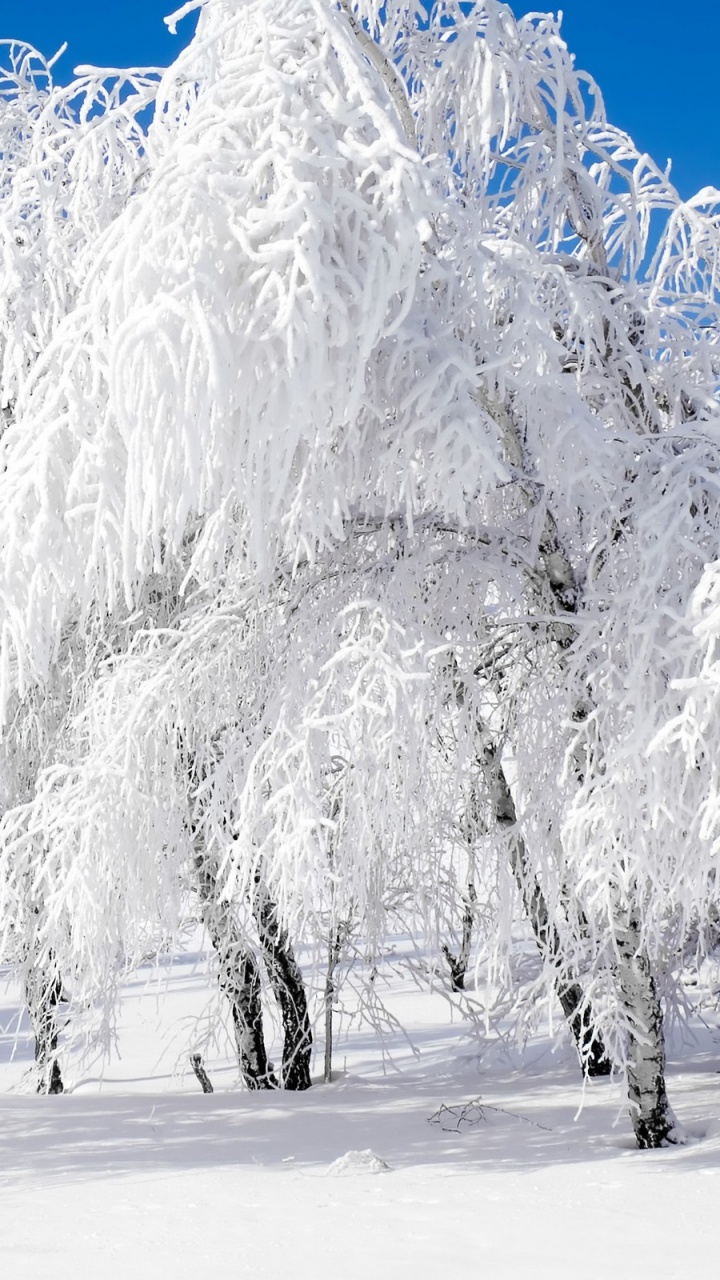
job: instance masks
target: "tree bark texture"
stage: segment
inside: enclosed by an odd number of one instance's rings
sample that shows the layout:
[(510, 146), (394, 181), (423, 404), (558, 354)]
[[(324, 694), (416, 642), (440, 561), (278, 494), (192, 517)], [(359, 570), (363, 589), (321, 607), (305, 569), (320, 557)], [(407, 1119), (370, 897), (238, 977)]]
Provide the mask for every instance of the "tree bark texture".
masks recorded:
[(304, 981), (286, 931), (279, 922), (277, 908), (261, 878), (257, 876), (253, 908), (253, 912), (270, 982), (281, 1012), (284, 1034), (281, 1080), (282, 1087), (291, 1091), (302, 1091), (311, 1087), (310, 1063), (312, 1048), (312, 1037)]
[(640, 946), (638, 923), (631, 915), (621, 924), (616, 923), (617, 953), (614, 969), (619, 997), (627, 1016), (629, 1027), (629, 1057), (627, 1075), (631, 1119), (638, 1147), (642, 1149), (658, 1148), (672, 1143), (675, 1120), (668, 1101), (665, 1084), (665, 1056), (662, 1009), (648, 958)]
[(35, 1058), (39, 1075), (37, 1087), (37, 1093), (61, 1094), (64, 1090), (57, 1054), (59, 1034), (58, 1019), (58, 1006), (63, 999), (63, 990), (61, 978), (52, 968), (52, 954), (48, 969), (37, 967), (31, 968), (26, 979), (26, 996), (28, 1011), (35, 1038)]
[(210, 1094), (215, 1091), (202, 1061), (202, 1057), (200, 1053), (195, 1053), (190, 1056), (190, 1062), (193, 1070), (204, 1094)]
[(456, 956), (445, 943), (442, 947), (442, 951), (449, 965), (452, 990), (456, 992), (464, 991), (465, 978), (470, 958), (472, 943), (472, 933), (475, 916), (475, 904), (477, 900), (477, 896), (474, 884), (471, 879), (467, 884), (462, 922), (462, 934), (460, 951)]
[(218, 899), (215, 873), (201, 853), (194, 859), (203, 920), (219, 962), (219, 985), (230, 1006), (240, 1069), (245, 1085), (253, 1091), (277, 1087), (277, 1082), (270, 1068), (266, 1051), (263, 1026), (260, 971), (254, 954), (242, 936), (229, 904)]

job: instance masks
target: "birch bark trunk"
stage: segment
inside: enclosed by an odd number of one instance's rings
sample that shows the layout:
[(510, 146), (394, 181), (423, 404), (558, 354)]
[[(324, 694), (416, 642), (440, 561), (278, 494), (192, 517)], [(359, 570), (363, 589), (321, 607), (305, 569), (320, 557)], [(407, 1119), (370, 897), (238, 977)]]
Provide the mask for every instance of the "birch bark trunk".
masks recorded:
[[(639, 1147), (660, 1147), (672, 1141), (676, 1123), (668, 1102), (665, 1083), (665, 1056), (662, 1011), (648, 956), (641, 947), (638, 928), (631, 913), (624, 913), (616, 905), (613, 918), (617, 957), (613, 972), (619, 1000), (626, 1012), (629, 1031), (628, 1089), (632, 1122)], [(540, 583), (544, 609), (553, 613), (558, 622), (547, 632), (555, 641), (561, 664), (566, 662), (565, 655), (575, 640), (581, 595), (573, 566), (562, 544), (552, 512), (547, 509), (539, 548), (540, 558), (533, 572)], [(482, 406), (493, 416), (502, 433), (510, 462), (526, 473), (524, 450), (520, 433), (508, 407), (481, 394)], [(590, 690), (583, 688), (577, 699), (584, 712), (593, 702)], [(537, 911), (540, 930), (544, 913), (540, 902), (533, 906), (533, 888), (529, 886), (529, 909)], [(518, 844), (515, 858), (522, 875), (523, 847)], [(526, 493), (529, 509), (536, 502), (532, 490)], [(582, 1005), (575, 1016), (582, 1018)]]
[(573, 1036), (583, 1071), (591, 1078), (607, 1076), (612, 1072), (612, 1063), (607, 1053), (601, 1036), (595, 1027), (591, 1006), (578, 981), (569, 977), (564, 964), (562, 940), (550, 913), (543, 890), (531, 869), (524, 840), (518, 826), (515, 804), (496, 746), (486, 740), (478, 758), (491, 794), (493, 813), (499, 829), (507, 835), (511, 867), (540, 952), (547, 957), (555, 972), (554, 985), (557, 996)]
[(230, 1006), (240, 1069), (245, 1084), (251, 1091), (278, 1087), (269, 1064), (265, 1044), (263, 1024), (260, 971), (254, 955), (244, 939), (233, 916), (230, 904), (219, 900), (215, 873), (204, 856), (198, 852), (195, 857), (196, 880), (201, 904), (202, 920), (208, 932), (219, 962), (219, 985)]
[(52, 953), (47, 969), (35, 964), (29, 971), (25, 986), (27, 1007), (35, 1038), (35, 1059), (38, 1070), (37, 1093), (58, 1094), (65, 1092), (57, 1054), (59, 1037), (58, 1006), (63, 999), (62, 981), (59, 975), (52, 970), (53, 958)]
[(676, 1123), (667, 1098), (665, 1082), (665, 1053), (662, 1009), (648, 959), (642, 948), (637, 921), (629, 914), (622, 920), (619, 910), (617, 918), (615, 975), (619, 996), (628, 1018), (630, 1052), (627, 1067), (627, 1076), (631, 1120), (638, 1147), (642, 1149), (658, 1148), (678, 1140), (674, 1134)]
[(270, 982), (281, 1012), (284, 1036), (281, 1082), (284, 1089), (301, 1092), (311, 1087), (310, 1062), (313, 1044), (304, 981), (286, 931), (279, 922), (276, 904), (269, 895), (266, 887), (258, 876), (256, 883), (253, 912)]

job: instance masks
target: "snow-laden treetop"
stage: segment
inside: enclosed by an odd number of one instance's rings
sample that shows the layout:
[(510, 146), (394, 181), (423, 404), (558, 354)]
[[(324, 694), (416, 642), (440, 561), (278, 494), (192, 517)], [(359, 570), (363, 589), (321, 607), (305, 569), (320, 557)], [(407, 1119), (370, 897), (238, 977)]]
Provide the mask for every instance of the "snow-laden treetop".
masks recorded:
[[(717, 233), (714, 192), (683, 205), (665, 177), (606, 121), (597, 88), (575, 69), (553, 18), (514, 19), (507, 5), (438, 3), (428, 20), (407, 6), (346, 7), (319, 0), (206, 0), (194, 40), (165, 75), (89, 73), (62, 90), (30, 51), (11, 46), (0, 114), (0, 233), (4, 268), (0, 304), (0, 397), (10, 421), (2, 446), (0, 607), (3, 695), (45, 671), (66, 622), (95, 603), (132, 606), (146, 577), (192, 545), (192, 573), (205, 581), (222, 572), (229, 549), (270, 574), (281, 559), (297, 563), (345, 540), (354, 524), (398, 514), (410, 525), (424, 512), (472, 526), (486, 518), (485, 501), (521, 462), (496, 405), (508, 399), (531, 435), (533, 481), (557, 490), (555, 504), (567, 510), (592, 502), (602, 520), (628, 461), (611, 441), (682, 429), (684, 419), (714, 412)], [(666, 217), (664, 234), (650, 264), (647, 237), (656, 210)], [(147, 136), (138, 124), (151, 101), (155, 110)]]

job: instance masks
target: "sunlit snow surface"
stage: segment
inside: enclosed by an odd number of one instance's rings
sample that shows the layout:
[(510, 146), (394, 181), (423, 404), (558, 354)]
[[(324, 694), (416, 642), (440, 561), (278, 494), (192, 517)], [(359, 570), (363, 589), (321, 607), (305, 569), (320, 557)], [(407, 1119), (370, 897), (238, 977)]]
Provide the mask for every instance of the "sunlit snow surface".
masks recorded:
[[(49, 1273), (57, 1280), (208, 1276), (316, 1277), (320, 1273), (342, 1280), (440, 1280), (451, 1275), (499, 1280), (521, 1277), (684, 1278), (710, 1266), (717, 1249), (717, 1202), (720, 1189), (720, 1021), (706, 992), (695, 1045), (679, 1046), (668, 1075), (672, 1101), (692, 1140), (684, 1147), (649, 1154), (634, 1151), (620, 1083), (597, 1083), (582, 1091), (571, 1053), (553, 1052), (540, 1036), (524, 1052), (468, 1040), (465, 1026), (443, 998), (400, 982), (388, 998), (393, 1013), (403, 1019), (420, 1057), (399, 1036), (388, 1042), (394, 1061), (382, 1069), (374, 1036), (367, 1027), (350, 1027), (337, 1045), (338, 1079), (304, 1094), (249, 1094), (238, 1088), (232, 1060), (208, 1043), (204, 1060), (217, 1091), (204, 1097), (187, 1063), (187, 1054), (201, 1042), (210, 992), (202, 950), (166, 962), (160, 985), (153, 966), (126, 985), (115, 1054), (101, 1083), (94, 1069), (63, 1063), (70, 1092), (62, 1097), (38, 1097), (21, 1092), (32, 1049), (22, 1029), (11, 1060), (19, 1010), (11, 987), (3, 997), (0, 1049), (0, 1177), (3, 1228), (0, 1237), (0, 1276), (20, 1280)], [(320, 1035), (315, 1071), (322, 1072)]]

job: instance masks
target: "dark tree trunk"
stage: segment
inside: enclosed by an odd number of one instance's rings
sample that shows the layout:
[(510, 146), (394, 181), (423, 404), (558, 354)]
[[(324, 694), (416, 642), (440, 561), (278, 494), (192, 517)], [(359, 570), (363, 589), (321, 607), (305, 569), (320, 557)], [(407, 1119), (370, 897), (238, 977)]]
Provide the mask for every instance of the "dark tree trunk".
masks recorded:
[(253, 908), (253, 912), (272, 989), (281, 1011), (284, 1034), (281, 1082), (284, 1089), (301, 1092), (311, 1087), (310, 1062), (312, 1047), (312, 1038), (304, 982), (286, 931), (280, 924), (276, 907), (261, 879), (257, 876)]
[(194, 858), (203, 919), (219, 962), (219, 985), (230, 1006), (241, 1074), (247, 1087), (253, 1090), (269, 1089), (278, 1086), (270, 1067), (265, 1046), (262, 1011), (260, 971), (255, 956), (243, 938), (228, 903), (219, 901), (215, 874), (204, 857), (199, 854)]
[(64, 1090), (57, 1054), (59, 1034), (58, 1019), (58, 1006), (64, 999), (61, 977), (53, 970), (53, 957), (51, 953), (47, 970), (37, 967), (30, 970), (26, 982), (26, 1000), (31, 1023), (35, 1037), (35, 1058), (39, 1075), (37, 1087), (37, 1093), (61, 1094)]
[(471, 879), (467, 885), (462, 922), (462, 933), (461, 946), (458, 955), (454, 954), (447, 945), (442, 945), (442, 951), (448, 963), (450, 969), (452, 990), (458, 992), (464, 991), (465, 978), (470, 957), (472, 942), (472, 932), (475, 915), (474, 908), (477, 900), (477, 896), (474, 884)]
[(204, 1094), (211, 1094), (215, 1091), (203, 1064), (201, 1054), (196, 1052), (190, 1056), (191, 1065)]
[[(262, 1009), (260, 971), (253, 951), (242, 934), (229, 902), (220, 899), (217, 887), (217, 868), (213, 859), (207, 856), (196, 814), (191, 812), (190, 829), (195, 843), (194, 866), (203, 922), (208, 933), (219, 963), (218, 981), (230, 1007), (240, 1070), (245, 1084), (250, 1090), (263, 1090), (277, 1087), (265, 1046)], [(193, 751), (189, 751), (187, 758), (187, 771), (191, 794), (197, 801), (197, 785), (204, 777), (204, 771)]]

